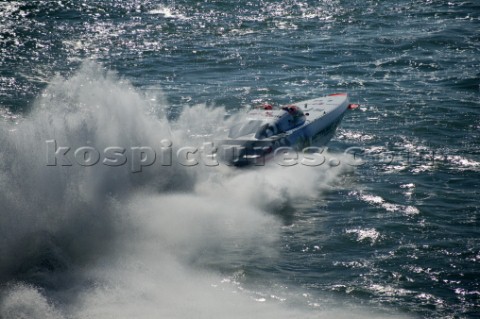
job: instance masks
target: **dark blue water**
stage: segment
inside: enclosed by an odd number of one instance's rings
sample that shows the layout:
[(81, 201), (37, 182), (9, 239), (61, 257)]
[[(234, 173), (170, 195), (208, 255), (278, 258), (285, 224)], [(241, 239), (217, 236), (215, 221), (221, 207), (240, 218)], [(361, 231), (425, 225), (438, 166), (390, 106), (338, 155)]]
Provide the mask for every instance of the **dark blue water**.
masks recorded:
[[(0, 318), (63, 318), (240, 317), (377, 317), (474, 318), (480, 316), (480, 5), (475, 1), (299, 1), (166, 1), (146, 0), (68, 1), (0, 1), (0, 231)], [(56, 139), (61, 145), (104, 147), (108, 145), (152, 145), (167, 137), (189, 145), (191, 134), (214, 130), (223, 123), (223, 115), (260, 102), (286, 103), (337, 92), (348, 92), (352, 102), (360, 103), (360, 109), (348, 113), (329, 146), (328, 158), (340, 160), (340, 166), (265, 168), (251, 171), (188, 169), (181, 167), (152, 167), (139, 174), (103, 167), (45, 167), (45, 140)], [(361, 152), (362, 165), (347, 165), (351, 158), (342, 153), (352, 146)]]

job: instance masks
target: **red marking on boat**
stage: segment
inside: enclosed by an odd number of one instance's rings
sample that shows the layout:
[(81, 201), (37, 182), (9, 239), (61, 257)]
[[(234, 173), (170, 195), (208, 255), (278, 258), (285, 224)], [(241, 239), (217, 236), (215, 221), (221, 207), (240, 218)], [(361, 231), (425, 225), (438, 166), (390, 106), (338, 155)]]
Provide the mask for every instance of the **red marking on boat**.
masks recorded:
[(332, 94), (327, 95), (329, 96), (345, 96), (348, 94), (346, 93), (336, 93)]

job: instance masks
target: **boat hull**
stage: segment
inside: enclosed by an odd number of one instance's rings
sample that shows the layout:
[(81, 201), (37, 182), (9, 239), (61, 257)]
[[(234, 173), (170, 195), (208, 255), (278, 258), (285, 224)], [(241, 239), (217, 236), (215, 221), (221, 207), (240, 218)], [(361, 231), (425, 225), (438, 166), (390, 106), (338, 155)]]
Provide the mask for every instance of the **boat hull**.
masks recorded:
[(305, 121), (300, 125), (292, 129), (270, 137), (261, 139), (251, 137), (247, 138), (235, 138), (225, 139), (218, 142), (218, 158), (226, 164), (240, 167), (254, 165), (258, 166), (263, 165), (269, 160), (275, 157), (277, 150), (286, 148), (294, 152), (302, 151), (308, 147), (315, 146), (320, 147), (326, 145), (334, 135), (337, 128), (341, 122), (349, 105), (347, 94), (342, 93), (300, 102), (290, 105), (302, 110), (305, 115)]

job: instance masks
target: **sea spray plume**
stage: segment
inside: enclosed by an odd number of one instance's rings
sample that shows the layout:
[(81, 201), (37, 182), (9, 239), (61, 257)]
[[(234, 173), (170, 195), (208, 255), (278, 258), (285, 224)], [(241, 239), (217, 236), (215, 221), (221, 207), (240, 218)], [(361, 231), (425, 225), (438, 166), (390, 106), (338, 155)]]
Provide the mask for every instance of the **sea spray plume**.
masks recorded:
[[(168, 122), (146, 115), (146, 104), (138, 93), (125, 81), (121, 81), (112, 73), (103, 71), (99, 65), (87, 63), (70, 79), (58, 77), (53, 80), (36, 103), (32, 112), (16, 126), (2, 122), (0, 181), (3, 190), (0, 196), (0, 206), (2, 210), (0, 217), (0, 232), (2, 236), (0, 247), (3, 256), (0, 262), (0, 280), (4, 282), (12, 278), (32, 279), (39, 284), (45, 284), (40, 273), (66, 267), (65, 262), (78, 262), (77, 258), (87, 260), (97, 253), (103, 253), (101, 247), (111, 236), (114, 229), (112, 222), (114, 212), (110, 208), (110, 200), (120, 200), (134, 189), (139, 188), (160, 191), (164, 189), (189, 188), (192, 182), (174, 166), (160, 172), (160, 167), (148, 167), (145, 174), (132, 174), (127, 167), (109, 167), (97, 165), (91, 167), (71, 166), (46, 167), (45, 158), (45, 140), (54, 139), (61, 145), (76, 146), (91, 145), (99, 149), (114, 145), (128, 146), (147, 145), (156, 145), (164, 138), (169, 137)], [(49, 257), (44, 259), (43, 250)]]
[[(0, 227), (2, 235), (1, 283), (9, 283), (3, 288), (1, 310), (2, 317), (16, 317), (31, 314), (42, 317), (49, 304), (47, 297), (60, 304), (63, 312), (71, 312), (74, 318), (77, 312), (99, 311), (97, 307), (87, 302), (86, 310), (75, 300), (83, 298), (89, 300), (95, 289), (88, 289), (88, 281), (104, 285), (115, 284), (106, 277), (95, 275), (99, 273), (123, 273), (124, 262), (115, 263), (127, 259), (129, 264), (134, 261), (124, 255), (131, 253), (163, 275), (155, 283), (160, 287), (162, 282), (173, 275), (166, 266), (178, 258), (193, 261), (200, 258), (195, 248), (208, 249), (229, 238), (230, 243), (236, 240), (246, 247), (255, 246), (247, 243), (260, 238), (252, 235), (271, 219), (248, 207), (230, 222), (230, 228), (225, 228), (230, 218), (229, 202), (216, 207), (211, 205), (211, 198), (195, 200), (195, 196), (165, 197), (152, 196), (150, 200), (144, 195), (160, 193), (166, 190), (189, 191), (195, 182), (181, 167), (149, 167), (141, 174), (132, 174), (129, 169), (107, 167), (100, 165), (90, 167), (74, 166), (62, 166), (46, 167), (45, 160), (44, 140), (55, 139), (59, 144), (72, 146), (93, 145), (98, 149), (111, 145), (154, 145), (170, 131), (166, 122), (146, 115), (143, 101), (133, 88), (112, 75), (99, 70), (99, 65), (85, 64), (73, 77), (66, 79), (59, 77), (53, 80), (36, 103), (33, 111), (18, 126), (2, 123), (2, 158), (1, 183), (4, 190), (0, 196), (2, 210)], [(19, 295), (27, 302), (36, 296), (43, 302), (21, 305)], [(189, 273), (180, 273), (177, 277), (189, 277)], [(150, 260), (151, 255), (159, 257)], [(193, 293), (199, 297), (198, 290)]]
[[(170, 132), (168, 123), (145, 112), (146, 103), (131, 86), (111, 74), (100, 71), (98, 65), (86, 64), (70, 79), (55, 78), (35, 105), (33, 112), (18, 125), (2, 124), (0, 183), (3, 191), (0, 195), (1, 275), (0, 317), (8, 319), (25, 317), (42, 318), (145, 318), (158, 317), (181, 318), (251, 318), (332, 317), (329, 313), (313, 311), (291, 296), (291, 311), (277, 301), (257, 303), (249, 293), (233, 284), (225, 283), (219, 269), (241, 269), (257, 258), (265, 258), (275, 263), (277, 243), (281, 221), (263, 209), (283, 198), (304, 198), (313, 190), (306, 187), (325, 183), (302, 172), (303, 184), (293, 183), (286, 168), (280, 171), (275, 168), (249, 172), (200, 166), (186, 168), (176, 165), (170, 167), (150, 166), (138, 174), (132, 174), (128, 167), (83, 166), (45, 166), (44, 139), (56, 139), (60, 145), (78, 146), (91, 145), (99, 149), (116, 143), (126, 147), (140, 143), (154, 146)], [(198, 107), (207, 119), (210, 114), (220, 119), (219, 111)], [(186, 142), (189, 136), (179, 137), (170, 136), (175, 143)], [(180, 128), (185, 125), (181, 118), (177, 124)], [(344, 317), (349, 318), (353, 315), (347, 312)], [(197, 121), (189, 121), (194, 127)]]

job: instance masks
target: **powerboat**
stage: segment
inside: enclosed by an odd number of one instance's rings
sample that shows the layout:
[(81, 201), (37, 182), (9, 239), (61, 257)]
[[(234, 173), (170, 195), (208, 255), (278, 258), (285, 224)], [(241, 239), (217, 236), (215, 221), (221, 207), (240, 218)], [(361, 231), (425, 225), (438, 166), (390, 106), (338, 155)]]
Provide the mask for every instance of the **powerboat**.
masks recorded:
[(264, 104), (248, 112), (244, 121), (236, 123), (227, 129), (228, 136), (216, 143), (218, 148), (217, 155), (221, 161), (234, 166), (261, 165), (267, 160), (273, 158), (277, 151), (289, 149), (296, 151), (303, 150), (313, 145), (318, 146), (325, 146), (333, 136), (346, 111), (358, 107), (358, 104), (350, 104), (346, 93), (337, 93), (322, 97), (306, 100), (276, 108), (269, 104)]

